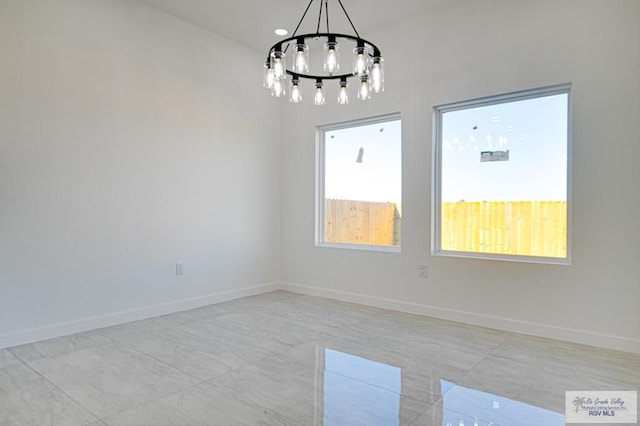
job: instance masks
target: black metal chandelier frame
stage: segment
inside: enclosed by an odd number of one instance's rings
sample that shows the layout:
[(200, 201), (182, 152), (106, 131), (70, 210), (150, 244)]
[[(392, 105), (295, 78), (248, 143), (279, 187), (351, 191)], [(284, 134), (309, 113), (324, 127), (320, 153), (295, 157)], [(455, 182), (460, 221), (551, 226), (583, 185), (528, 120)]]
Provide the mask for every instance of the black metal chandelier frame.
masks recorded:
[[(355, 35), (335, 33), (330, 32), (329, 23), (328, 0), (321, 0), (319, 12), (316, 32), (307, 34), (297, 35), (297, 32), (305, 18), (312, 4), (316, 0), (310, 0), (291, 37), (282, 40), (274, 44), (269, 50), (267, 58), (268, 63), (272, 52), (281, 52), (285, 53), (292, 42), (303, 44), (309, 39), (316, 39), (325, 38), (330, 41), (336, 42), (340, 39), (350, 40), (355, 42), (357, 48), (368, 47), (369, 57), (374, 58), (381, 57), (381, 51), (375, 44), (361, 37), (354, 25), (341, 0), (337, 0), (350, 24), (355, 34)], [(341, 74), (335, 74), (329, 73), (322, 75), (314, 75), (297, 71), (293, 71), (287, 68), (285, 72), (294, 78), (302, 78), (315, 80), (316, 82), (324, 80), (334, 80), (338, 79), (344, 82), (349, 78), (357, 76), (353, 72)], [(326, 20), (326, 32), (320, 32), (323, 10)]]

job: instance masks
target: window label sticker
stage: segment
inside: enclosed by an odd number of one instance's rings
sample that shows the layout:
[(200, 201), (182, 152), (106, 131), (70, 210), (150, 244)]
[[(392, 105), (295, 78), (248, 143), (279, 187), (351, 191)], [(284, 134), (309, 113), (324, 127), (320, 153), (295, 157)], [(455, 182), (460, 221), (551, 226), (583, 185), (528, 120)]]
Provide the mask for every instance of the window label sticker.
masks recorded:
[(480, 161), (483, 162), (507, 161), (509, 161), (509, 150), (505, 151), (482, 151), (481, 154)]

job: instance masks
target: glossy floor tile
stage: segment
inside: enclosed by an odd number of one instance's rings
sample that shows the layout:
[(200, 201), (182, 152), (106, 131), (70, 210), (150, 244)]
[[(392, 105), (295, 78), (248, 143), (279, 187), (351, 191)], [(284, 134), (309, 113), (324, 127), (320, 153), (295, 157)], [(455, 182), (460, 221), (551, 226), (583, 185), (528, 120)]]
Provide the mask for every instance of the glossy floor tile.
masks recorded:
[(52, 383), (24, 364), (20, 363), (0, 369), (0, 425), (4, 426), (15, 425), (31, 425), (35, 426), (48, 425), (82, 425), (93, 423), (99, 419), (67, 395)]
[(126, 347), (114, 345), (112, 346), (97, 346), (51, 357), (44, 358), (28, 363), (30, 367), (74, 399), (99, 418), (114, 414), (169, 393), (176, 392), (199, 382), (199, 380), (165, 363)]
[(280, 291), (165, 316), (6, 349), (0, 349), (0, 425), (93, 425), (97, 426), (158, 425), (283, 425), (546, 426), (565, 425), (565, 390), (638, 390), (640, 383), (640, 356), (510, 333)]

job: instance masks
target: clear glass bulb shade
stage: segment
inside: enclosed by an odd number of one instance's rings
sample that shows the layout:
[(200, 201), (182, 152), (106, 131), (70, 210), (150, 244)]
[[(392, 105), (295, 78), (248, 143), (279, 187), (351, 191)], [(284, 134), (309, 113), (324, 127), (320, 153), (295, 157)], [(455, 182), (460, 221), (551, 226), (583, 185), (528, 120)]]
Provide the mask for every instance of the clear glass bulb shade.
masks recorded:
[(365, 75), (361, 80), (358, 92), (358, 99), (365, 100), (370, 99), (371, 95), (371, 91), (370, 84), (367, 77)]
[(356, 47), (353, 52), (354, 52), (353, 61), (353, 74), (357, 76), (362, 76), (368, 74), (369, 56), (369, 50), (365, 47)]
[(299, 73), (304, 73), (308, 72), (309, 68), (308, 51), (308, 46), (305, 44), (296, 44), (293, 55), (293, 64), (294, 72)]
[(384, 59), (381, 57), (375, 57), (372, 64), (369, 77), (371, 85), (371, 88), (374, 93), (379, 93), (384, 91)]
[(313, 102), (314, 105), (324, 105), (325, 103), (325, 97), (323, 87), (323, 83), (319, 82), (321, 83), (316, 83), (316, 90)]
[(324, 46), (324, 62), (323, 71), (330, 73), (334, 73), (338, 71), (340, 67), (339, 60), (340, 59), (339, 52), (339, 46), (337, 42), (327, 42)]
[(345, 105), (349, 103), (349, 99), (347, 86), (346, 82), (341, 82), (338, 92), (338, 104), (343, 105)]
[(292, 80), (292, 82), (290, 92), (290, 99), (289, 97), (290, 102), (294, 103), (298, 103), (302, 101), (302, 96), (301, 91), (299, 85), (299, 81), (295, 80)]
[(286, 57), (283, 52), (277, 51), (272, 51), (270, 54), (270, 66), (273, 71), (275, 79), (283, 79), (286, 74)]
[(281, 97), (285, 95), (286, 93), (285, 84), (285, 80), (283, 79), (275, 79), (273, 84), (272, 91), (272, 95), (275, 97)]
[(271, 68), (269, 63), (266, 63), (263, 69), (263, 87), (268, 89), (272, 89), (275, 78), (273, 71), (273, 69)]

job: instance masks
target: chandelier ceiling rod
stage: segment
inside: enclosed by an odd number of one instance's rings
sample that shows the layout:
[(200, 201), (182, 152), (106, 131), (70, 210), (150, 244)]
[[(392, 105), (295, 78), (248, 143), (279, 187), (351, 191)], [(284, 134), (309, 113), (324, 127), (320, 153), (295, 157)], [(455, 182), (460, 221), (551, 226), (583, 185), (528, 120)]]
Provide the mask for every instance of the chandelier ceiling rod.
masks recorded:
[[(323, 1), (321, 0), (320, 4), (320, 8), (319, 12), (317, 28), (316, 33), (319, 33), (321, 20), (322, 14), (323, 5)], [(329, 32), (328, 25), (328, 9), (327, 0), (324, 0), (325, 7), (326, 11), (327, 31), (328, 32)]]
[(310, 0), (302, 16), (295, 29), (293, 33), (293, 36), (295, 36), (303, 21), (310, 7), (314, 1), (315, 0)]
[[(326, 23), (326, 33), (330, 33), (329, 21), (328, 4), (328, 0), (321, 0), (316, 31), (316, 34), (320, 34), (320, 28), (322, 15), (323, 5), (324, 4), (325, 15)], [(297, 32), (305, 18), (308, 11), (315, 0), (310, 0), (304, 12), (295, 29), (292, 34), (292, 38), (296, 36)], [(341, 0), (337, 0), (339, 3), (354, 32), (359, 39), (360, 36), (352, 21)]]
[[(360, 36), (354, 25), (341, 0), (338, 0), (339, 3), (343, 11), (349, 22), (357, 37), (360, 38)], [(328, 20), (328, 15), (327, 18)]]

